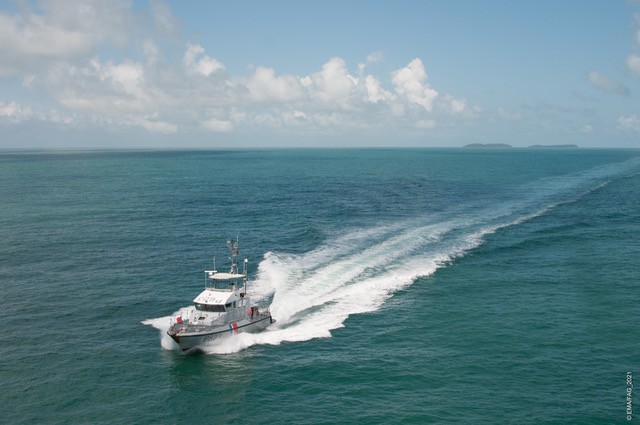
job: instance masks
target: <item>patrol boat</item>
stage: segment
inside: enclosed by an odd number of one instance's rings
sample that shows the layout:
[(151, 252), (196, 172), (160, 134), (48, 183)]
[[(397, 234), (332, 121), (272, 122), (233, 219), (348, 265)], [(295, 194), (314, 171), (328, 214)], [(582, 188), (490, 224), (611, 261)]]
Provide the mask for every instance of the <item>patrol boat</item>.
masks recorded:
[(194, 304), (181, 314), (170, 319), (170, 327), (167, 333), (179, 346), (183, 353), (187, 354), (202, 350), (203, 346), (212, 345), (223, 339), (242, 332), (251, 332), (262, 330), (275, 321), (272, 317), (268, 307), (263, 307), (252, 301), (250, 295), (247, 291), (247, 273), (246, 268), (248, 260), (244, 260), (243, 272), (239, 273), (236, 258), (239, 254), (238, 241), (228, 240), (227, 244), (231, 252), (231, 265), (228, 273), (220, 273), (215, 270), (215, 258), (214, 262), (214, 270), (205, 270), (205, 289), (193, 300)]

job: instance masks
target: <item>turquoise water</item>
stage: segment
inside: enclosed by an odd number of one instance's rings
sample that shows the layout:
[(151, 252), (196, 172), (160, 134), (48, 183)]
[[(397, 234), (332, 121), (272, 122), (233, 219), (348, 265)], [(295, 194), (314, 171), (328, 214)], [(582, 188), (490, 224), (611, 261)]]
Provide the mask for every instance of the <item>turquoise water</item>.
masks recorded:
[[(0, 317), (4, 325), (0, 337), (0, 405), (5, 423), (191, 423), (412, 424), (435, 423), (564, 423), (599, 424), (640, 422), (636, 389), (632, 421), (626, 421), (626, 372), (640, 377), (640, 266), (640, 150), (494, 150), (426, 149), (422, 150), (348, 150), (24, 152), (0, 154)], [(190, 303), (203, 287), (202, 270), (227, 258), (226, 238), (237, 236), (256, 289), (271, 294), (275, 326), (257, 335), (241, 334), (199, 356), (181, 356), (163, 335), (169, 316)]]

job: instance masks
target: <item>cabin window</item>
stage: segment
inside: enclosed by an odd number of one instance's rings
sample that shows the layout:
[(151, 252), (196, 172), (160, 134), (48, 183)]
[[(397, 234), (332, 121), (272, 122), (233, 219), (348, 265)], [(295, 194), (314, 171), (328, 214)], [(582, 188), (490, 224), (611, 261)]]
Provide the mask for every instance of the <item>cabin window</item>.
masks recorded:
[(232, 304), (230, 303), (229, 303), (224, 306), (228, 309), (232, 308)]
[(218, 312), (225, 312), (225, 306), (221, 305), (211, 305), (199, 303), (194, 303), (195, 306), (197, 310), (201, 311)]

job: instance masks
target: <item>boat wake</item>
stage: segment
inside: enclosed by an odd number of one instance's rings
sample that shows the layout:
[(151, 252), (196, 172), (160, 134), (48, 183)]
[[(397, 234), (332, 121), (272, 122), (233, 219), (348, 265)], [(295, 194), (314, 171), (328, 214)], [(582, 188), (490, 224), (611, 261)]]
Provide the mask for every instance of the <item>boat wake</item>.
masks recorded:
[[(418, 277), (426, 277), (482, 244), (486, 237), (500, 229), (522, 223), (544, 214), (562, 204), (577, 201), (587, 194), (619, 178), (639, 173), (640, 161), (631, 160), (623, 163), (597, 167), (579, 174), (546, 179), (519, 188), (498, 203), (454, 206), (448, 212), (365, 229), (356, 230), (332, 238), (314, 250), (303, 254), (291, 254), (283, 252), (267, 252), (259, 265), (257, 278), (252, 284), (252, 290), (272, 295), (271, 314), (278, 321), (262, 332), (253, 334), (241, 333), (205, 350), (211, 353), (232, 353), (257, 344), (277, 345), (283, 342), (291, 342), (330, 337), (331, 331), (342, 327), (350, 315), (376, 311), (397, 291), (411, 285)], [(168, 327), (168, 317), (142, 322), (162, 330), (164, 326)], [(170, 349), (172, 343), (164, 329), (161, 346)]]
[(150, 319), (145, 320), (141, 322), (142, 324), (154, 327), (160, 331), (161, 347), (167, 350), (175, 350), (180, 351), (178, 346), (170, 337), (167, 332), (171, 325), (171, 318), (178, 316), (182, 316), (182, 312), (186, 317), (187, 311), (191, 306), (186, 306), (168, 316)]

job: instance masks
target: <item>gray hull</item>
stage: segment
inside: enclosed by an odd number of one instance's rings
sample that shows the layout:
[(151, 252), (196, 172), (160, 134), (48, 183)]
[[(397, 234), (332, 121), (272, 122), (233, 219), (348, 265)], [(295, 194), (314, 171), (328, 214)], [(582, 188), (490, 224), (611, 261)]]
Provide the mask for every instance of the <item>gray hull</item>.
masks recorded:
[(201, 351), (203, 347), (214, 345), (222, 340), (242, 332), (246, 332), (250, 333), (262, 330), (274, 322), (270, 315), (262, 315), (254, 320), (243, 320), (219, 326), (207, 328), (190, 326), (182, 327), (172, 327), (167, 333), (179, 346), (184, 354), (188, 354)]

